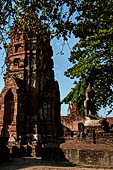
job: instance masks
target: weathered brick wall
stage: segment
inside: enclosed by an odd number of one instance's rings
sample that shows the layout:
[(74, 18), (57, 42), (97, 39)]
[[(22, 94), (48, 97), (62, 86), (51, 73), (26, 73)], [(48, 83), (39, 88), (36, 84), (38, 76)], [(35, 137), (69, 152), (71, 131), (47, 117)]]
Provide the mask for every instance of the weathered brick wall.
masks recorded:
[(69, 130), (76, 133), (77, 131), (78, 133), (78, 123), (84, 123), (85, 119), (84, 120), (84, 116), (78, 115), (77, 112), (77, 106), (75, 103), (70, 109), (69, 107), (70, 111), (70, 112), (71, 113), (66, 116), (61, 116), (61, 120), (62, 124), (64, 127), (64, 132), (65, 134), (64, 135), (66, 136), (66, 128), (68, 132), (68, 130)]
[(108, 166), (113, 166), (113, 151), (100, 150), (86, 149), (70, 149), (68, 150), (63, 150), (65, 156), (67, 160), (71, 162), (77, 164), (75, 163), (86, 165), (97, 165), (101, 167)]
[[(106, 132), (104, 131), (104, 127), (102, 126), (101, 127), (97, 127), (93, 128), (95, 127), (90, 128), (92, 127), (87, 127), (85, 130), (86, 135), (85, 138), (85, 142), (88, 143), (103, 144), (109, 145), (113, 145), (113, 131)], [(95, 134), (94, 132), (95, 129)]]
[[(7, 68), (6, 70), (6, 74), (4, 76), (4, 80), (5, 86), (2, 91), (1, 93), (0, 100), (0, 135), (3, 137), (8, 137), (10, 133), (11, 134), (16, 138), (17, 138), (17, 133), (16, 128), (17, 130), (17, 125), (16, 120), (17, 122), (18, 106), (18, 96), (17, 92), (21, 85), (22, 84), (17, 81), (17, 78), (22, 82), (24, 78), (24, 64), (22, 63), (24, 59), (25, 54), (24, 45), (23, 39), (21, 34), (19, 41), (14, 36), (10, 36), (10, 39), (11, 41), (7, 47), (7, 52), (5, 60)], [(11, 95), (13, 96), (11, 100)]]
[[(5, 85), (0, 96), (0, 133), (3, 137), (7, 136), (12, 135), (18, 140), (33, 140), (34, 135), (38, 133), (37, 140), (38, 138), (46, 140), (47, 136), (55, 137), (59, 135), (59, 128), (61, 131), (60, 110), (60, 94), (59, 89), (58, 82), (54, 80), (54, 76), (52, 54), (53, 54), (49, 38), (47, 40), (43, 40), (32, 36), (32, 31), (31, 34), (31, 38), (23, 43), (23, 36), (21, 33), (18, 40), (15, 35), (10, 37), (11, 41), (7, 48), (7, 53), (6, 60), (7, 70), (5, 76), (4, 74)], [(11, 91), (12, 96), (12, 105), (9, 99), (7, 94), (8, 91)], [(11, 116), (10, 111), (12, 114), (12, 119)]]
[[(61, 161), (70, 162), (74, 164), (86, 165), (91, 166), (108, 167), (113, 166), (113, 149), (109, 147), (106, 147), (106, 149), (104, 144), (104, 146), (99, 148), (99, 145), (95, 146), (95, 147), (92, 145), (91, 144), (88, 148), (87, 145), (80, 144), (76, 146), (78, 147), (73, 147), (72, 149), (72, 144), (70, 148), (66, 148), (66, 144), (65, 146), (51, 147), (47, 147), (43, 149), (42, 153), (42, 157), (44, 160), (53, 161), (58, 161), (63, 162)], [(80, 146), (82, 145), (83, 147)]]
[[(50, 44), (50, 40), (48, 39), (49, 40), (36, 39), (36, 36), (34, 39), (30, 39), (27, 43), (26, 49), (25, 62), (26, 60), (25, 69), (25, 84), (27, 91), (27, 105), (25, 113), (25, 120), (27, 117), (32, 118), (31, 123), (34, 126), (30, 126), (31, 132), (32, 133), (37, 133), (37, 130), (38, 131), (40, 138), (45, 138), (48, 136), (54, 136), (54, 137), (59, 135), (58, 132), (61, 125), (60, 120), (60, 94), (59, 89), (58, 82), (54, 80), (53, 62), (52, 57), (51, 59), (53, 53)], [(37, 129), (34, 129), (34, 127), (37, 123), (38, 125)], [(36, 43), (38, 43), (38, 45), (36, 48)]]
[(82, 118), (73, 120), (72, 118), (68, 118), (68, 115), (67, 117), (63, 117), (62, 115), (61, 120), (62, 124), (68, 128), (72, 131), (76, 131), (77, 133), (78, 129), (78, 123), (84, 123), (84, 119)]

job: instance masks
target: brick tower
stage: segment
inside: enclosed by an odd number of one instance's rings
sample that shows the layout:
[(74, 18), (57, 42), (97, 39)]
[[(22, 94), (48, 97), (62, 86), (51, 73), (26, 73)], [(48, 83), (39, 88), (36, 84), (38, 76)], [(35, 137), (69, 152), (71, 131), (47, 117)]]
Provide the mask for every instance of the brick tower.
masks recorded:
[(50, 45), (50, 40), (49, 38), (45, 40), (41, 38), (36, 36), (36, 32), (34, 30), (26, 41), (23, 41), (23, 35), (19, 33), (19, 36), (11, 35), (10, 38), (10, 42), (7, 48), (7, 53), (6, 60), (7, 70), (4, 76), (5, 85), (0, 95), (0, 133), (1, 137), (9, 138), (9, 135), (14, 137), (16, 141), (20, 140), (24, 142), (28, 141), (37, 140), (45, 141), (49, 138), (53, 138), (59, 136), (61, 128), (60, 113), (60, 96), (58, 82), (54, 80), (53, 61), (51, 57), (53, 55), (51, 46)]

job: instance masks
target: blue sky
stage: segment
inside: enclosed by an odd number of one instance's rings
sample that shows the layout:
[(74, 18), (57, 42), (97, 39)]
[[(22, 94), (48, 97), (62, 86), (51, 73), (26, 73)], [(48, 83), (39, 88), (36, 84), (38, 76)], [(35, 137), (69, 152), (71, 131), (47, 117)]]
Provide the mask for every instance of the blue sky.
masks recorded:
[[(68, 94), (73, 86), (73, 81), (75, 81), (71, 79), (66, 77), (64, 74), (65, 71), (73, 65), (68, 61), (68, 59), (70, 55), (70, 51), (73, 46), (74, 46), (75, 42), (75, 39), (72, 35), (71, 37), (68, 41), (68, 43), (63, 41), (63, 39), (57, 40), (55, 37), (51, 42), (51, 43), (53, 50), (54, 69), (55, 73), (55, 79), (58, 80), (60, 89), (60, 92), (61, 100)], [(67, 113), (67, 109), (68, 105), (62, 104), (61, 109), (61, 115), (66, 115)], [(63, 48), (63, 52), (64, 54), (62, 55), (58, 54), (61, 50), (62, 52), (62, 46)]]

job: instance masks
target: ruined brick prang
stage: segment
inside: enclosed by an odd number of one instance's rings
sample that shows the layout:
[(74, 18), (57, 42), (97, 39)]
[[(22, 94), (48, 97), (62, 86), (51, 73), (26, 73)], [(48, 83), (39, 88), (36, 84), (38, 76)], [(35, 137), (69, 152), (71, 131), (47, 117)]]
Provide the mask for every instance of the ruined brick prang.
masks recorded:
[(40, 37), (37, 38), (36, 34), (33, 30), (33, 37), (31, 32), (30, 38), (23, 42), (23, 36), (21, 33), (18, 40), (16, 36), (10, 36), (11, 41), (7, 47), (7, 53), (6, 60), (7, 70), (5, 76), (4, 74), (5, 85), (0, 96), (0, 133), (1, 137), (5, 137), (10, 138), (8, 137), (12, 135), (16, 140), (26, 141), (33, 140), (40, 140), (45, 142), (50, 138), (55, 138), (61, 134), (60, 109), (60, 94), (59, 89), (58, 82), (54, 80), (53, 62), (52, 58), (51, 58), (53, 54), (52, 49), (50, 45), (50, 40), (49, 38), (45, 40)]

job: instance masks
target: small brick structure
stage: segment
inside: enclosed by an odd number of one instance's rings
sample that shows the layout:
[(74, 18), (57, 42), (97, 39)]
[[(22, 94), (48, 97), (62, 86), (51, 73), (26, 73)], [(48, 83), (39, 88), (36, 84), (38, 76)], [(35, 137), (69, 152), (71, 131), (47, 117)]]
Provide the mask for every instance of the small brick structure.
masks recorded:
[(67, 116), (61, 116), (61, 121), (63, 125), (64, 133), (64, 137), (71, 135), (71, 136), (75, 135), (76, 136), (78, 132), (78, 124), (80, 123), (84, 123), (85, 119), (85, 117), (83, 116), (78, 115), (77, 112), (77, 104), (74, 104), (74, 106), (73, 104), (71, 108), (70, 104), (68, 108), (68, 112)]
[[(113, 167), (113, 121), (113, 117), (109, 117), (101, 119), (101, 120), (103, 123), (101, 125), (97, 126), (85, 126), (83, 130), (84, 130), (84, 134), (83, 136), (79, 135), (79, 131), (78, 127), (80, 123), (81, 124), (84, 126), (85, 118), (86, 117), (77, 115), (77, 112), (76, 105), (73, 105), (71, 110), (68, 109), (68, 113), (67, 116), (62, 116), (61, 119), (62, 123), (64, 126), (64, 136), (65, 142), (59, 145), (58, 153), (59, 151), (63, 153), (63, 156), (66, 160), (75, 164), (80, 164), (94, 166), (100, 166), (104, 167), (109, 166)], [(51, 154), (50, 156), (52, 159), (52, 153), (53, 152), (48, 152)], [(73, 137), (71, 134), (73, 131)], [(56, 149), (55, 147), (55, 151), (56, 153)], [(51, 151), (51, 147), (50, 150)]]

